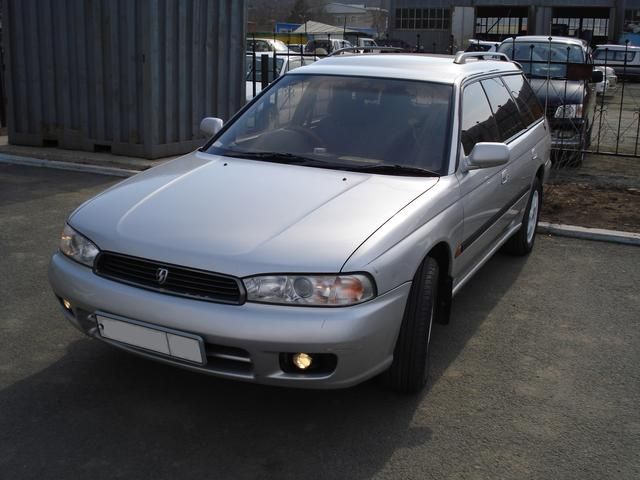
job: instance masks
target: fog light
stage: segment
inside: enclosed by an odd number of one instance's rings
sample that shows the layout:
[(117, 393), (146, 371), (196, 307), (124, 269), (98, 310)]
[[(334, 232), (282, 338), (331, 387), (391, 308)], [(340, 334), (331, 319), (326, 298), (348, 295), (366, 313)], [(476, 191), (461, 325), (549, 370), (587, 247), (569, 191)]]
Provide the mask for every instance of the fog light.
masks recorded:
[(293, 362), (296, 367), (302, 370), (305, 370), (311, 366), (312, 362), (312, 357), (305, 353), (297, 353), (293, 355)]
[(62, 299), (62, 302), (65, 309), (69, 311), (72, 311), (72, 306), (70, 301), (66, 299)]

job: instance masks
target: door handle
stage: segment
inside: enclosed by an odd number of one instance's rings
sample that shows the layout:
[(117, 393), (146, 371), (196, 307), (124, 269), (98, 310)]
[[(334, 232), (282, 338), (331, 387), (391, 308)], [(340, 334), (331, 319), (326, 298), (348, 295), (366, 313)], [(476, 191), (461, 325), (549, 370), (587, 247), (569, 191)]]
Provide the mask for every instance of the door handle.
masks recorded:
[(501, 172), (501, 183), (504, 184), (508, 182), (509, 178), (509, 173), (507, 169), (506, 169)]
[(531, 151), (533, 160), (537, 160), (539, 158), (537, 152), (535, 148), (532, 148)]

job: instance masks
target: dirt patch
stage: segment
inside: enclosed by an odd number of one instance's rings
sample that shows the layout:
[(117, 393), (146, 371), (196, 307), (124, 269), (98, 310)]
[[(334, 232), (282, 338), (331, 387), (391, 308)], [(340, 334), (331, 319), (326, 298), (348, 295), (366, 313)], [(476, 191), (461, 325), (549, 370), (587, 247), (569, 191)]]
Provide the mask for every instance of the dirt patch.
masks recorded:
[(630, 187), (605, 187), (582, 183), (565, 183), (561, 184), (548, 184), (545, 188), (545, 195), (543, 207), (541, 214), (541, 221), (595, 228), (600, 228), (640, 233), (640, 188)]

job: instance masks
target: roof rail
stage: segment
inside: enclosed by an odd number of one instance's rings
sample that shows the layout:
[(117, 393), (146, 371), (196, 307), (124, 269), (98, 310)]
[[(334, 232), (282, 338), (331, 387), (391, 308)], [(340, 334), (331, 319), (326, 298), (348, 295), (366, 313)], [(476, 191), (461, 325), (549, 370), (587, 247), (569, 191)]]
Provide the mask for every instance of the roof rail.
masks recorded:
[(485, 56), (486, 57), (492, 57), (501, 61), (511, 62), (511, 61), (507, 55), (503, 53), (497, 52), (461, 52), (456, 53), (453, 63), (458, 64), (465, 64), (467, 59), (471, 58), (475, 58), (479, 60), (486, 60)]
[(404, 49), (397, 47), (371, 46), (357, 46), (353, 47), (346, 47), (341, 49), (335, 50), (326, 56), (329, 57), (339, 54), (347, 52), (362, 53), (378, 53), (387, 52), (391, 53), (396, 52), (400, 53), (404, 52)]

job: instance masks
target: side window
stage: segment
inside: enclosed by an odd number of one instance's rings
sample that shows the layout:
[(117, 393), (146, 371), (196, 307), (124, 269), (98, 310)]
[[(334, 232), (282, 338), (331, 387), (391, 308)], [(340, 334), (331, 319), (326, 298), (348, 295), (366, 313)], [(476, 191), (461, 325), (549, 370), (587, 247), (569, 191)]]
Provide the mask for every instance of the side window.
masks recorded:
[(462, 100), (462, 115), (461, 140), (465, 155), (469, 155), (475, 144), (481, 142), (500, 142), (499, 135), (496, 123), (484, 91), (480, 84), (476, 82), (464, 88)]
[(519, 110), (511, 96), (500, 79), (497, 77), (490, 79), (481, 81), (483, 87), (484, 87), (497, 123), (500, 134), (500, 141), (504, 142), (526, 128), (521, 118)]
[(515, 101), (521, 113), (522, 119), (527, 127), (543, 116), (543, 110), (533, 91), (522, 75), (517, 75), (510, 75), (502, 77), (505, 84)]

